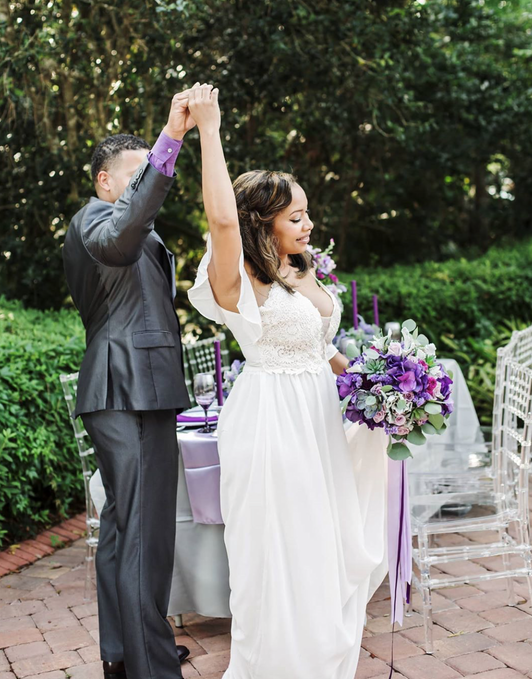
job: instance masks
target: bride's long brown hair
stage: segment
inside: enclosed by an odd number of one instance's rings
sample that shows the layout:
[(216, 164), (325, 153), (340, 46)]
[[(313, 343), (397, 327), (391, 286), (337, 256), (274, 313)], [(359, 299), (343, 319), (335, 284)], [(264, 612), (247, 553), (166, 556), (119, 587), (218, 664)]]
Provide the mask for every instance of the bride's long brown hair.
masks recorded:
[[(292, 188), (296, 183), (295, 178), (289, 173), (260, 170), (255, 170), (240, 175), (233, 183), (237, 206), (240, 229), (243, 245), (244, 258), (251, 266), (253, 274), (259, 281), (265, 284), (276, 282), (289, 292), (294, 293), (293, 289), (280, 274), (281, 261), (278, 253), (279, 243), (273, 231), (275, 217), (292, 203)], [(290, 265), (298, 270), (298, 277), (302, 277), (312, 267), (310, 253), (289, 255)]]

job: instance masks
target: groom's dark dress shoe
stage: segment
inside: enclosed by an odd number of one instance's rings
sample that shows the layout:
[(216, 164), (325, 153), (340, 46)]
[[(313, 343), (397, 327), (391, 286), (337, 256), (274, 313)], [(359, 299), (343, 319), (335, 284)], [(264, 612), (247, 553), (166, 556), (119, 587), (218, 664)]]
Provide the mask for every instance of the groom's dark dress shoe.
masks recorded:
[(105, 679), (126, 679), (126, 675), (124, 663), (122, 661), (116, 662), (111, 662), (103, 661), (103, 671)]
[(185, 662), (183, 661), (189, 656), (190, 652), (188, 648), (182, 645), (177, 645), (176, 647), (180, 663)]
[[(103, 664), (104, 679), (127, 679), (124, 664), (123, 662), (110, 662), (104, 661)], [(182, 645), (177, 645), (176, 648), (180, 663), (184, 662), (190, 654), (190, 652), (188, 648)]]

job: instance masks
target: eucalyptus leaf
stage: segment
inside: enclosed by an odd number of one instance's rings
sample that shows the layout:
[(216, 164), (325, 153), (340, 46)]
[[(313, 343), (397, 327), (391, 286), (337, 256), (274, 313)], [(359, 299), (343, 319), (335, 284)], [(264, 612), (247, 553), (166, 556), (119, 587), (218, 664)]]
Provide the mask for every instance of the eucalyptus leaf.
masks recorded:
[(381, 391), (385, 393), (387, 393), (393, 390), (393, 387), (390, 385), (384, 385), (381, 387)]
[(420, 431), (415, 429), (407, 435), (407, 439), (409, 443), (416, 445), (422, 445), (426, 443), (426, 436)]
[(424, 434), (429, 435), (434, 435), (438, 433), (438, 431), (429, 421), (422, 425), (421, 428)]
[(377, 402), (377, 400), (375, 396), (373, 395), (369, 395), (366, 399), (366, 406), (371, 406), (376, 404)]
[(350, 401), (352, 397), (351, 395), (347, 395), (341, 402), (341, 410), (342, 414), (345, 414), (346, 411)]
[(429, 414), (440, 414), (441, 412), (441, 407), (438, 403), (428, 402), (424, 407), (425, 412)]
[(380, 357), (379, 353), (375, 350), (371, 348), (366, 348), (368, 349), (365, 349), (364, 353), (368, 358), (372, 359), (376, 359), (380, 358)]
[(411, 319), (408, 319), (403, 322), (402, 327), (403, 328), (404, 328), (410, 332), (412, 332), (416, 329), (417, 325), (415, 321)]
[(444, 418), (443, 415), (439, 414), (430, 414), (429, 417), (429, 422), (439, 431), (442, 427), (444, 422)]
[(408, 447), (403, 443), (393, 443), (388, 451), (388, 455), (391, 459), (396, 460), (403, 460), (412, 457), (411, 453)]
[(360, 354), (360, 350), (359, 349), (354, 342), (352, 342), (347, 345), (346, 352), (346, 357), (350, 359), (356, 358), (361, 355)]
[(407, 405), (406, 401), (403, 399), (399, 399), (397, 402), (396, 407), (399, 412), (402, 412), (406, 409)]
[(428, 338), (423, 334), (420, 334), (417, 338), (418, 343), (422, 346), (425, 346), (430, 343), (429, 342)]

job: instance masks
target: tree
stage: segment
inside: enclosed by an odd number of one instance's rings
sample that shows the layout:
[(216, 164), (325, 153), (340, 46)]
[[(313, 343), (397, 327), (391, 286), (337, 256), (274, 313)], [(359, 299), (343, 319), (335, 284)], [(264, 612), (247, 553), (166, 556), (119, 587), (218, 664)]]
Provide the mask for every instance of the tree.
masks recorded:
[[(36, 307), (60, 307), (67, 298), (59, 252), (70, 218), (92, 192), (87, 169), (94, 144), (106, 134), (127, 130), (153, 141), (164, 123), (171, 94), (198, 80), (213, 81), (220, 87), (226, 152), (232, 176), (257, 166), (293, 171), (309, 195), (317, 244), (337, 237), (341, 268), (414, 261), (484, 250), (501, 237), (529, 234), (532, 181), (529, 153), (532, 75), (531, 16), (518, 0), (495, 3), (490, 0), (302, 0), (243, 2), (239, 0), (127, 0), (116, 7), (98, 0), (0, 1), (0, 57), (4, 74), (0, 103), (1, 117), (0, 285), (8, 294)], [(203, 247), (204, 218), (201, 201), (199, 148), (192, 133), (186, 142), (178, 162), (178, 182), (158, 221), (158, 229), (177, 255), (182, 304)]]

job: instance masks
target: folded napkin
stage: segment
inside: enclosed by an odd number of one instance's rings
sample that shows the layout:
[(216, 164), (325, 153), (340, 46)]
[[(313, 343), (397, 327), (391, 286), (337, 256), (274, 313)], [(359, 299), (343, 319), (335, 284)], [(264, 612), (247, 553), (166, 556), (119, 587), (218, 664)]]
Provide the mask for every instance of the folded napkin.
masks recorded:
[[(182, 413), (182, 414), (177, 415), (177, 423), (205, 423), (205, 418), (203, 415), (199, 416), (194, 416), (196, 415)], [(212, 416), (208, 416), (207, 421), (210, 422), (216, 422), (218, 419), (218, 415), (214, 415)]]

